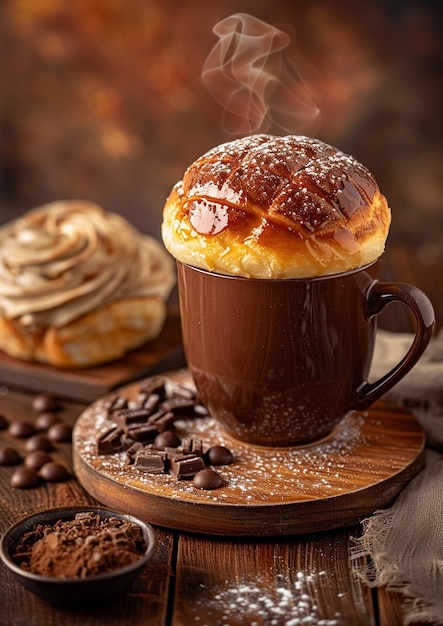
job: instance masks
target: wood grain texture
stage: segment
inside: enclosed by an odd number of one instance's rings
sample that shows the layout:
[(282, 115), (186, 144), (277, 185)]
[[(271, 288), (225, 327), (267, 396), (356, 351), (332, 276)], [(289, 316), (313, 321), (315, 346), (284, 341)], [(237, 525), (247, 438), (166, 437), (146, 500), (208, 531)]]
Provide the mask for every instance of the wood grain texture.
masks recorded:
[(285, 625), (290, 624), (322, 624), (326, 626), (374, 626), (375, 622), (371, 595), (349, 571), (348, 564), (349, 537), (346, 532), (336, 531), (327, 535), (287, 539), (283, 542), (275, 540), (258, 541), (238, 540), (208, 542), (199, 537), (182, 534), (179, 543), (173, 626), (229, 624)]
[[(174, 550), (174, 535), (157, 528), (157, 548), (152, 560), (127, 593), (98, 606), (87, 606), (60, 607), (44, 601), (30, 593), (17, 583), (4, 565), (0, 562), (0, 626), (101, 626), (112, 624), (150, 625), (157, 626), (166, 624)], [(45, 509), (73, 505), (98, 504), (81, 486), (74, 477), (64, 483), (48, 483), (32, 489), (11, 489), (10, 477), (17, 466), (0, 467), (0, 536), (12, 524), (27, 515)], [(10, 421), (22, 419), (35, 420), (35, 414), (32, 409), (32, 401), (35, 395), (11, 390), (3, 391), (0, 400), (0, 412)], [(72, 447), (70, 443), (56, 444), (56, 448), (51, 454), (54, 460), (62, 462), (72, 471)], [(23, 457), (26, 453), (26, 442), (13, 437), (5, 429), (0, 431), (0, 446), (14, 447)], [(84, 404), (64, 402), (61, 414), (63, 421), (72, 425), (79, 414), (85, 408)], [(125, 506), (122, 502), (120, 508), (124, 510)]]
[[(235, 462), (217, 469), (226, 483), (219, 489), (211, 491), (197, 490), (189, 480), (179, 480), (166, 474), (147, 474), (125, 464), (125, 454), (97, 455), (95, 446), (98, 436), (113, 424), (105, 418), (103, 399), (92, 404), (78, 419), (74, 433), (73, 446), (74, 464), (77, 478), (88, 492), (105, 505), (118, 506), (123, 500), (128, 502), (132, 513), (161, 526), (191, 532), (239, 536), (276, 536), (317, 531), (355, 524), (363, 517), (388, 504), (421, 468), (423, 463), (424, 434), (416, 418), (411, 414), (391, 404), (381, 401), (368, 411), (350, 413), (330, 435), (319, 443), (297, 448), (268, 448), (251, 446), (230, 439), (212, 418), (182, 421), (177, 424), (179, 434), (184, 438), (202, 439), (204, 449), (217, 444), (225, 445), (234, 453)], [(193, 386), (187, 371), (170, 372), (169, 379)], [(118, 391), (130, 398), (137, 394), (140, 386), (134, 385)]]
[(0, 384), (37, 392), (44, 389), (48, 392), (57, 394), (66, 398), (88, 402), (95, 400), (116, 386), (121, 385), (149, 366), (154, 364), (181, 345), (181, 333), (180, 322), (177, 312), (172, 311), (166, 321), (162, 332), (158, 338), (129, 353), (119, 360), (96, 367), (77, 369), (62, 369), (49, 365), (17, 360), (0, 351)]
[[(377, 590), (379, 620), (380, 626), (404, 626), (405, 622), (404, 620), (405, 616), (404, 604), (405, 598), (402, 594), (393, 591), (389, 591), (383, 587)], [(430, 622), (417, 621), (411, 622), (411, 626), (430, 626)]]

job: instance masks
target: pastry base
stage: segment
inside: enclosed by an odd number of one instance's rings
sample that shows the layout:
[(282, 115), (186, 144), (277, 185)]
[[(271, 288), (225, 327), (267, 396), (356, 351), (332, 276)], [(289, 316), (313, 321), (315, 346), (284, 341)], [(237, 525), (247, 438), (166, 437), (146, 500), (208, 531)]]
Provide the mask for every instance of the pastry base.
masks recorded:
[[(216, 468), (226, 482), (221, 488), (210, 491), (197, 490), (190, 480), (180, 480), (168, 475), (150, 475), (125, 464), (125, 453), (97, 457), (95, 450), (96, 437), (110, 425), (102, 416), (103, 398), (94, 403), (79, 417), (74, 430), (73, 445), (74, 467), (78, 479), (88, 493), (102, 503), (131, 513), (149, 522), (166, 528), (199, 533), (233, 536), (278, 536), (316, 532), (355, 524), (379, 508), (389, 505), (403, 488), (423, 466), (425, 439), (421, 426), (413, 415), (398, 406), (381, 401), (365, 412), (351, 411), (329, 436), (318, 442), (301, 447), (279, 448), (258, 447), (232, 440), (211, 417), (176, 422), (177, 429), (182, 437), (195, 437), (203, 440), (204, 449), (217, 444), (225, 445), (234, 453), (235, 461), (231, 465)], [(182, 370), (167, 374), (173, 379), (192, 385), (188, 372)], [(120, 393), (130, 396), (139, 390), (138, 384), (120, 388)]]

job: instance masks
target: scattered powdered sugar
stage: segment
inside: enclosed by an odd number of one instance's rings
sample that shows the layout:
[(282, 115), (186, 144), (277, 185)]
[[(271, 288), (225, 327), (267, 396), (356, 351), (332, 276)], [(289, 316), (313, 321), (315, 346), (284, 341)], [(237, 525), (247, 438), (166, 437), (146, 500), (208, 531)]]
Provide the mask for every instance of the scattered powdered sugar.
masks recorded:
[(234, 456), (234, 463), (216, 468), (223, 479), (224, 486), (216, 490), (196, 490), (190, 480), (180, 480), (168, 474), (155, 474), (144, 473), (125, 462), (126, 456), (125, 452), (106, 455), (97, 455), (97, 440), (109, 427), (110, 423), (106, 416), (103, 401), (98, 401), (86, 410), (77, 423), (73, 436), (74, 446), (79, 456), (97, 471), (115, 480), (138, 489), (145, 489), (173, 499), (198, 499), (212, 503), (235, 504), (242, 502), (252, 504), (281, 504), (312, 500), (349, 492), (349, 478), (359, 472), (359, 460), (354, 454), (355, 450), (367, 445), (363, 431), (365, 414), (350, 412), (327, 438), (314, 444), (290, 448), (274, 448), (256, 447), (231, 439), (211, 417), (178, 420), (174, 423), (178, 435), (183, 438), (201, 439), (204, 451), (213, 445), (222, 445), (230, 449)]
[[(227, 580), (224, 588), (219, 585), (214, 589), (204, 583), (199, 584), (200, 599), (191, 611), (195, 614), (194, 623), (200, 626), (229, 626), (240, 623), (252, 626), (336, 626), (340, 624), (341, 613), (335, 609), (332, 616), (324, 614), (328, 609), (320, 607), (315, 595), (311, 589), (315, 589), (317, 576), (326, 576), (326, 571), (316, 574), (297, 571), (292, 582), (281, 574), (277, 575), (276, 583), (272, 592), (265, 580), (257, 576), (253, 578), (243, 577), (237, 584)], [(336, 595), (342, 597), (346, 603), (346, 593)], [(336, 606), (341, 604), (340, 598)]]

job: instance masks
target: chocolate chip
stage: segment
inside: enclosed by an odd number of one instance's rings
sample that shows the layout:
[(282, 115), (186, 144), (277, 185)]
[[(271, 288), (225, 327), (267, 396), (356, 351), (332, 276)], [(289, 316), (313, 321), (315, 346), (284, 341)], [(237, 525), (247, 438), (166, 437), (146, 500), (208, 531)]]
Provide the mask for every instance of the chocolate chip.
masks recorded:
[(47, 430), (47, 435), (50, 441), (57, 442), (66, 442), (71, 440), (72, 436), (72, 428), (63, 422), (56, 422)]
[(175, 448), (179, 447), (181, 443), (181, 439), (175, 432), (166, 430), (157, 435), (154, 441), (154, 445), (162, 447), (166, 447)]
[(206, 490), (210, 490), (220, 488), (223, 484), (223, 480), (221, 476), (214, 470), (210, 468), (206, 468), (196, 473), (193, 479), (193, 484), (196, 488)]
[(35, 427), (31, 422), (23, 420), (16, 420), (18, 421), (11, 422), (8, 429), (11, 436), (18, 438), (27, 438), (35, 434)]
[(15, 449), (8, 447), (0, 447), (0, 466), (8, 466), (17, 464), (21, 462), (21, 458), (19, 453)]
[(5, 416), (0, 414), (0, 430), (4, 429), (8, 427), (9, 423)]
[(20, 467), (11, 475), (10, 482), (12, 488), (24, 489), (36, 487), (41, 483), (41, 479), (38, 474), (34, 471), (25, 467)]
[(208, 449), (205, 454), (205, 460), (207, 464), (212, 465), (227, 465), (233, 462), (234, 458), (232, 452), (227, 448), (221, 445), (215, 445)]
[(48, 393), (42, 393), (35, 397), (32, 405), (33, 409), (38, 413), (50, 411), (57, 411), (62, 407), (58, 399), (52, 395)]
[(46, 431), (55, 423), (62, 421), (58, 413), (54, 411), (46, 411), (39, 414), (35, 422), (35, 426), (38, 431)]
[(53, 446), (50, 440), (44, 435), (40, 434), (36, 434), (27, 439), (25, 446), (28, 452), (33, 452), (37, 450), (43, 450), (47, 452), (53, 450)]
[(46, 451), (42, 450), (37, 450), (28, 454), (27, 454), (24, 460), (24, 464), (26, 468), (31, 469), (38, 472), (42, 466), (52, 460), (50, 455)]
[(52, 461), (44, 464), (39, 470), (38, 475), (46, 481), (49, 482), (62, 482), (68, 479), (69, 473), (65, 466), (59, 463)]

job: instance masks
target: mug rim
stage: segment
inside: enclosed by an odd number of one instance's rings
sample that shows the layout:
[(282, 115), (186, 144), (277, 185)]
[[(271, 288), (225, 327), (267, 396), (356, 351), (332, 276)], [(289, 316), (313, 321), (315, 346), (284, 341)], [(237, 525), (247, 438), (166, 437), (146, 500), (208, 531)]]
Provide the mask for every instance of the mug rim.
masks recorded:
[(292, 278), (266, 278), (248, 277), (239, 275), (225, 274), (202, 268), (200, 268), (176, 259), (176, 263), (186, 268), (211, 277), (225, 279), (251, 282), (268, 283), (283, 283), (296, 282), (300, 283), (305, 282), (316, 282), (341, 278), (364, 271), (380, 262), (381, 256), (371, 262), (355, 268), (341, 272), (330, 274), (326, 274), (319, 276)]

